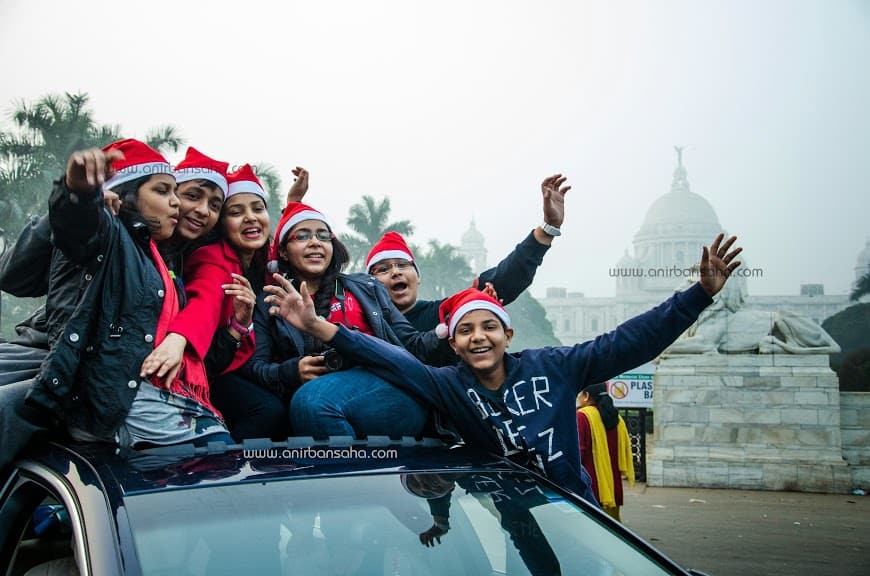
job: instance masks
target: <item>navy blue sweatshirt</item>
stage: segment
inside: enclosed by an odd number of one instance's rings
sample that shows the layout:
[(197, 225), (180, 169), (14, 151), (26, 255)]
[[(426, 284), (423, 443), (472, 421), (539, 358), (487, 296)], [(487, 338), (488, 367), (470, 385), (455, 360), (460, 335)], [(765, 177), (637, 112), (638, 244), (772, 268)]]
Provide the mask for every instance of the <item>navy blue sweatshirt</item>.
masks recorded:
[(687, 290), (676, 294), (655, 308), (623, 323), (613, 331), (573, 346), (532, 349), (504, 356), (506, 379), (497, 391), (487, 390), (463, 361), (456, 366), (438, 367), (426, 366), (402, 348), (341, 327), (331, 342), (337, 349), (393, 384), (414, 394), (450, 416), (466, 444), (534, 464), (553, 481), (583, 497), (589, 493), (588, 475), (582, 473), (575, 415), (575, 396), (586, 386), (604, 381), (653, 359), (685, 331), (712, 301), (700, 285), (696, 284)]

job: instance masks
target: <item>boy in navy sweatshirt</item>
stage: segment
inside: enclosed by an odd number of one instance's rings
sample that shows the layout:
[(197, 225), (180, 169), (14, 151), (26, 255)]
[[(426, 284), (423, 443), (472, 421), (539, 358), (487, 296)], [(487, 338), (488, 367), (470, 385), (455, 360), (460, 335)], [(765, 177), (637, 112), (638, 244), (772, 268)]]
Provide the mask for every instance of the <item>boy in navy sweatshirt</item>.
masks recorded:
[(345, 356), (451, 416), (464, 442), (539, 468), (548, 478), (594, 503), (588, 475), (581, 467), (576, 425), (575, 397), (587, 385), (601, 382), (655, 358), (695, 321), (740, 263), (735, 258), (742, 248), (730, 249), (736, 240), (733, 236), (723, 243), (723, 234), (718, 235), (710, 248), (704, 247), (700, 266), (701, 280), (687, 290), (677, 293), (655, 308), (619, 325), (615, 330), (574, 346), (550, 347), (508, 354), (506, 350), (514, 333), (506, 310), (495, 298), (476, 289), (467, 289), (445, 300), (439, 310), (450, 345), (462, 361), (457, 366), (429, 367), (403, 349), (330, 323), (315, 314), (313, 303), (304, 282), (298, 292), (287, 279), (275, 274), (276, 285), (267, 288), (271, 314), (280, 315), (296, 327), (333, 346)]

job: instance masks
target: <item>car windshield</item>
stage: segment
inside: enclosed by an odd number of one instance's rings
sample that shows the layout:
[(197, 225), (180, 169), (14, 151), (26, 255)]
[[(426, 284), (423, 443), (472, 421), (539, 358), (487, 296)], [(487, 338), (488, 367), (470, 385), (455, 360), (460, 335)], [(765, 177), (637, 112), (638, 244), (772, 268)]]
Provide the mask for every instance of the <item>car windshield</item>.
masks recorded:
[(526, 473), (489, 472), (485, 473), (450, 473), (388, 474), (235, 484), (128, 496), (125, 501), (143, 574), (150, 576), (174, 574), (216, 575), (221, 574), (461, 575), (494, 574), (569, 574), (600, 575), (669, 573), (580, 508), (542, 486)]

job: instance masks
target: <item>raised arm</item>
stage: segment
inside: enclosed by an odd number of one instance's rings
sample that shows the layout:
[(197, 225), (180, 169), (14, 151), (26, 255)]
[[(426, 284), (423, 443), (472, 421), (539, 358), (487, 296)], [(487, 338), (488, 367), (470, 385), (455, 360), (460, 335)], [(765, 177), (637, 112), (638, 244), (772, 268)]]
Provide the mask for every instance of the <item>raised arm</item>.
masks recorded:
[(85, 264), (96, 254), (102, 238), (99, 232), (111, 217), (109, 212), (103, 208), (102, 184), (112, 175), (111, 164), (114, 160), (123, 159), (123, 153), (118, 150), (110, 150), (107, 154), (98, 148), (73, 152), (68, 162), (65, 176), (57, 181), (49, 201), (49, 217), (55, 244), (69, 259), (78, 264)]
[(309, 184), (309, 172), (304, 168), (296, 166), (292, 171), (293, 176), (294, 174), (294, 182), (289, 188), (286, 200), (285, 205), (294, 202), (301, 202), (308, 190)]
[(624, 322), (611, 332), (600, 335), (593, 340), (568, 348), (554, 349), (571, 357), (568, 361), (577, 369), (572, 380), (578, 393), (586, 385), (605, 381), (655, 358), (669, 346), (696, 321), (703, 309), (713, 302), (712, 298), (721, 290), (730, 275), (740, 264), (736, 257), (743, 248), (728, 251), (737, 239), (733, 236), (723, 243), (724, 235), (719, 234), (709, 249), (703, 247), (701, 265), (701, 280), (687, 290), (675, 294), (663, 303), (648, 311)]
[(565, 186), (566, 178), (559, 173), (545, 178), (541, 185), (543, 204), (543, 223), (536, 228), (506, 257), (497, 266), (482, 272), (477, 280), (477, 285), (482, 287), (491, 282), (504, 304), (510, 304), (525, 290), (530, 286), (540, 265), (555, 236), (561, 234), (560, 228), (564, 220), (564, 199), (571, 186)]

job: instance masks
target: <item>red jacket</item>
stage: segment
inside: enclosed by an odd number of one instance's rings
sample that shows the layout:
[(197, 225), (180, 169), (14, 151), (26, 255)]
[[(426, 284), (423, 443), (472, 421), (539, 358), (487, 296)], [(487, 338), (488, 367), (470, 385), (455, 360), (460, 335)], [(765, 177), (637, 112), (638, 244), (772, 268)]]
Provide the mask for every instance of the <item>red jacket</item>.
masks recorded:
[[(175, 318), (169, 327), (169, 331), (177, 333), (185, 337), (190, 345), (201, 358), (205, 357), (217, 329), (225, 327), (234, 311), (232, 298), (224, 294), (222, 285), (232, 283), (232, 273), (242, 274), (241, 264), (237, 255), (231, 246), (225, 241), (198, 248), (187, 260), (184, 267), (184, 280), (188, 303)], [(255, 350), (254, 333), (242, 339), (241, 344), (225, 373), (235, 371), (248, 360)]]

